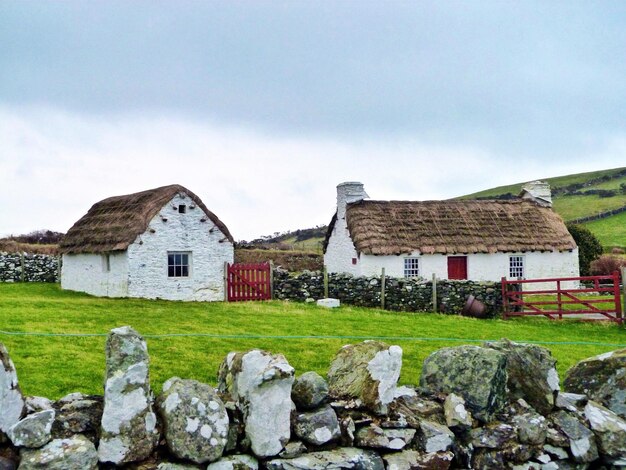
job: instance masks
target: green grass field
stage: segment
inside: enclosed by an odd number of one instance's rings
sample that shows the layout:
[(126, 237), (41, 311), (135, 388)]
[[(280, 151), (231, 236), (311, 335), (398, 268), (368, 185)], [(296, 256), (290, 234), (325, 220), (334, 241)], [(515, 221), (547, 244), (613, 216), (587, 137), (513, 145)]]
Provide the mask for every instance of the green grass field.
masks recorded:
[[(598, 195), (554, 197), (553, 202), (553, 209), (566, 221), (581, 217), (588, 216), (626, 206), (626, 195), (619, 195), (608, 198), (600, 198)], [(611, 217), (603, 220), (611, 221), (611, 225), (615, 225), (615, 220)], [(601, 242), (604, 246), (605, 244), (601, 239)]]
[(626, 346), (626, 330), (614, 324), (570, 321), (555, 322), (543, 319), (483, 320), (432, 314), (391, 313), (373, 309), (342, 307), (337, 310), (326, 310), (313, 305), (281, 302), (231, 303), (190, 303), (128, 299), (104, 299), (63, 291), (55, 284), (0, 284), (0, 340), (6, 345), (15, 364), (23, 393), (58, 398), (69, 392), (102, 393), (105, 334), (114, 327), (130, 325), (146, 337), (151, 358), (151, 379), (156, 391), (160, 391), (163, 381), (174, 375), (215, 384), (218, 367), (228, 352), (260, 348), (284, 354), (299, 374), (312, 369), (325, 376), (331, 359), (341, 346), (368, 338), (388, 338), (387, 343), (400, 345), (405, 350), (401, 383), (417, 385), (423, 360), (428, 354), (442, 347), (476, 343), (481, 340), (507, 338), (512, 340), (545, 343), (558, 360), (558, 368), (561, 375), (580, 359)]
[(595, 235), (604, 247), (626, 247), (626, 211), (608, 218), (586, 223), (583, 225), (586, 227)]

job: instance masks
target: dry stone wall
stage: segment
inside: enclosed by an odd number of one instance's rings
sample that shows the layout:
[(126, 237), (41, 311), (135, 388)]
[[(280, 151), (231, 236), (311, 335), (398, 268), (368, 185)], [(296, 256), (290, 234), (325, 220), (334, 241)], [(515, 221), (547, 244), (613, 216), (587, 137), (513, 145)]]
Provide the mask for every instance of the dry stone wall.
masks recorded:
[[(313, 371), (297, 375), (283, 355), (257, 350), (229, 353), (219, 368), (217, 388), (202, 382), (174, 377), (165, 382), (162, 393), (155, 398), (149, 384), (149, 358), (145, 340), (129, 326), (112, 330), (107, 341), (104, 397), (72, 393), (55, 402), (44, 397), (22, 397), (16, 370), (5, 348), (0, 343), (0, 414), (0, 469), (106, 469), (119, 468), (170, 470), (200, 469), (215, 470), (313, 470), (510, 469), (514, 470), (591, 469), (614, 469), (626, 467), (626, 423), (624, 413), (626, 350), (611, 352), (582, 361), (568, 372), (563, 392), (549, 349), (504, 340), (476, 345), (438, 349), (425, 359), (419, 386), (397, 386), (402, 364), (402, 348), (373, 340), (342, 347), (331, 362), (326, 379)], [(593, 380), (593, 375), (607, 379), (603, 384)]]
[(60, 269), (58, 257), (54, 256), (39, 254), (17, 253), (12, 253), (0, 252), (0, 282), (58, 282)]
[[(485, 282), (436, 280), (437, 298), (437, 311), (446, 314), (458, 314), (463, 308), (470, 294), (486, 306), (485, 315), (491, 318), (498, 316), (502, 310), (501, 283)], [(432, 282), (419, 279), (394, 278), (385, 276), (385, 308), (394, 311), (423, 312), (433, 312)], [(381, 307), (381, 295), (382, 291), (381, 276), (357, 277), (347, 274), (337, 274), (333, 273), (328, 275), (329, 297), (336, 298), (346, 304), (367, 307)], [(283, 270), (274, 270), (274, 297), (281, 300), (306, 301), (313, 301), (324, 297), (324, 281), (322, 272), (305, 272), (298, 274), (293, 274)]]

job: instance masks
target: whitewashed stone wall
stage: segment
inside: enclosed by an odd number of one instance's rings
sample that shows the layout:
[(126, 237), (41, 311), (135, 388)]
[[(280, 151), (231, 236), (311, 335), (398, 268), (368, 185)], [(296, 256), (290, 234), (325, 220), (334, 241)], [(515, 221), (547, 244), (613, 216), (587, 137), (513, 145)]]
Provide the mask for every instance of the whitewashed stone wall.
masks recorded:
[[(198, 206), (187, 196), (177, 195), (167, 204), (161, 210), (150, 222), (147, 231), (138, 237), (128, 250), (128, 293), (129, 297), (158, 298), (172, 300), (216, 301), (224, 299), (224, 262), (232, 263), (234, 258), (234, 246)], [(167, 252), (188, 252), (190, 256), (190, 276), (186, 278), (169, 278), (167, 270)], [(187, 206), (186, 213), (178, 213), (178, 207), (181, 203)]]
[(94, 296), (123, 297), (128, 296), (128, 260), (126, 252), (116, 252), (108, 254), (110, 270), (107, 271), (106, 262), (106, 254), (64, 254), (62, 260), (61, 287), (67, 290), (85, 292)]
[[(533, 279), (563, 277), (579, 277), (578, 248), (571, 252), (542, 252), (478, 254), (467, 254), (467, 271), (468, 279), (481, 282), (488, 281), (498, 282), (503, 277), (509, 278), (509, 256), (524, 256), (524, 270), (526, 279)], [(392, 256), (378, 256), (362, 254), (359, 261), (360, 275), (369, 276), (381, 275), (381, 268), (385, 268), (386, 275), (393, 277), (404, 277), (404, 257), (419, 257), (420, 273), (421, 277), (431, 279), (433, 272), (438, 279), (448, 279), (447, 256), (442, 254), (422, 255), (416, 252), (410, 255)], [(573, 287), (578, 284), (570, 283), (564, 283), (563, 287)], [(540, 288), (550, 288), (546, 284)]]
[[(361, 275), (361, 269), (355, 247), (350, 236), (345, 218), (346, 212), (346, 205), (351, 202), (355, 202), (363, 199), (367, 197), (362, 184), (354, 182), (348, 182), (337, 185), (337, 217), (334, 226), (324, 257), (324, 263), (329, 272), (344, 273), (348, 273), (356, 276)], [(352, 261), (356, 257), (357, 263), (353, 265)]]

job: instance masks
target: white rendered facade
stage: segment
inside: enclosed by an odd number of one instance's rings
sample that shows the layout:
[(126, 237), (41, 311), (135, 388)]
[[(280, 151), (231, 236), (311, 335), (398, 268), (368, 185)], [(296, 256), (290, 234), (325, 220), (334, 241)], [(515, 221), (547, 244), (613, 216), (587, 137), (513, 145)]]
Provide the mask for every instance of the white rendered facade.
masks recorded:
[[(80, 291), (99, 296), (149, 298), (153, 299), (209, 301), (224, 300), (224, 262), (233, 263), (234, 246), (208, 217), (200, 207), (196, 206), (191, 198), (183, 194), (178, 194), (160, 210), (150, 222), (146, 231), (137, 237), (127, 250), (105, 254), (63, 254), (61, 284), (64, 289)], [(188, 262), (186, 276), (171, 276), (168, 270), (168, 254), (186, 254)], [(184, 212), (180, 212), (180, 206), (184, 206)]]

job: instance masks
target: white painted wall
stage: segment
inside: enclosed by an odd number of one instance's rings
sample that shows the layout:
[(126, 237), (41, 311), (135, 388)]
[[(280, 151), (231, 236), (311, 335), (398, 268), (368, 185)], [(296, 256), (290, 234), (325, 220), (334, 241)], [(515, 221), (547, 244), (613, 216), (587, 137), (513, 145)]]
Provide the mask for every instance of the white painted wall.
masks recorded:
[[(565, 277), (579, 277), (578, 256), (578, 249), (571, 252), (542, 252), (478, 254), (467, 254), (467, 265), (468, 279), (475, 281), (500, 281), (502, 277), (509, 278), (509, 256), (524, 256), (525, 279)], [(410, 255), (388, 256), (361, 255), (358, 266), (358, 275), (372, 276), (379, 275), (383, 266), (387, 275), (393, 277), (404, 277), (404, 257), (415, 257), (419, 258), (421, 278), (430, 279), (434, 273), (438, 279), (447, 279), (447, 256), (439, 254), (427, 255), (421, 255), (416, 252)], [(575, 287), (575, 283), (563, 284), (563, 287)], [(540, 288), (545, 289), (550, 287), (544, 284)]]
[(337, 217), (324, 257), (324, 262), (329, 272), (340, 272), (349, 273), (356, 276), (360, 274), (360, 268), (358, 259), (356, 265), (352, 264), (353, 258), (358, 258), (356, 250), (350, 236), (345, 218), (347, 203), (361, 200), (368, 197), (363, 188), (363, 184), (356, 182), (341, 183), (337, 187)]
[(105, 254), (64, 254), (62, 258), (61, 286), (63, 289), (84, 292), (97, 296), (120, 297), (128, 296), (128, 260), (126, 252), (111, 252), (109, 256), (110, 271), (106, 272), (105, 263)]
[[(224, 262), (232, 263), (234, 258), (234, 248), (232, 244), (199, 207), (191, 208), (193, 201), (187, 196), (176, 195), (150, 222), (148, 228), (128, 249), (129, 270), (128, 293), (129, 297), (158, 298), (172, 300), (188, 300), (207, 301), (224, 300)], [(169, 278), (167, 270), (167, 254), (173, 251), (190, 252), (190, 276), (186, 278)], [(178, 213), (178, 207), (181, 203), (188, 206), (185, 214)], [(207, 222), (200, 222), (204, 218)]]

